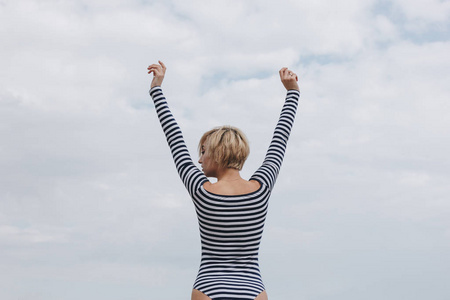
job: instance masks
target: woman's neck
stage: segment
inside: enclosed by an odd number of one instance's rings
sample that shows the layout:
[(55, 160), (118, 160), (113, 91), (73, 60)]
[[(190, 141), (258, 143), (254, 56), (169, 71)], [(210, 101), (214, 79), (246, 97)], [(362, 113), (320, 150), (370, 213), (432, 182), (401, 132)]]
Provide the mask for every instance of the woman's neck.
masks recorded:
[(228, 182), (232, 182), (240, 180), (242, 180), (241, 176), (240, 175), (239, 170), (231, 168), (225, 168), (223, 169), (217, 170), (217, 181)]

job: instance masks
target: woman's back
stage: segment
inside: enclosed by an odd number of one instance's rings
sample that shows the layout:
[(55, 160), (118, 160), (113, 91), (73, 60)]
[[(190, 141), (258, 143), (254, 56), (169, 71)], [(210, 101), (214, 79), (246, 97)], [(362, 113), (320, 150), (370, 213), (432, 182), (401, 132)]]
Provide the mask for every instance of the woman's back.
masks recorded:
[(258, 189), (246, 194), (236, 195), (220, 195), (207, 191), (203, 186), (192, 195), (198, 219), (202, 246), (201, 264), (197, 278), (193, 287), (214, 299), (218, 299), (239, 293), (239, 297), (253, 299), (259, 294), (264, 291), (264, 287), (259, 269), (258, 258), (259, 247), (262, 236), (268, 205), (270, 191), (267, 186), (261, 185)]

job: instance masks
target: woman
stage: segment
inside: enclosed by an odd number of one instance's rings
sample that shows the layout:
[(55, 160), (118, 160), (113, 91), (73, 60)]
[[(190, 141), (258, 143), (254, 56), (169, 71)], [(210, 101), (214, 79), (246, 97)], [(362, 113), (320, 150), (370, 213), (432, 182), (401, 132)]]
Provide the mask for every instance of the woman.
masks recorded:
[[(258, 253), (270, 195), (281, 166), (290, 132), (293, 124), (300, 94), (297, 75), (285, 67), (279, 71), (281, 80), (287, 91), (285, 102), (270, 145), (262, 165), (248, 181), (240, 177), (240, 171), (249, 153), (248, 141), (239, 129), (229, 126), (218, 127), (205, 133), (199, 142), (201, 172), (194, 164), (187, 149), (180, 129), (169, 108), (161, 88), (166, 70), (165, 65), (160, 60), (158, 64), (153, 64), (148, 67), (148, 74), (153, 73), (150, 94), (154, 102), (157, 114), (171, 150), (177, 170), (195, 205), (200, 229), (202, 252), (200, 269), (193, 287), (191, 300), (249, 299), (264, 300), (268, 299), (259, 270)], [(217, 177), (217, 183), (211, 183), (207, 177)]]

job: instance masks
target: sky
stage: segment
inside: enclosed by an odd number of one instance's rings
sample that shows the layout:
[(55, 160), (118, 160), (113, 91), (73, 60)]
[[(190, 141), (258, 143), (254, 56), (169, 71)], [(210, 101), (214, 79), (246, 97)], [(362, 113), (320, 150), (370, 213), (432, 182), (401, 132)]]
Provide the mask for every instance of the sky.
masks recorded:
[(148, 93), (151, 77), (146, 71), (147, 66), (160, 60), (168, 66), (163, 88), (171, 108), (182, 129), (193, 159), (197, 160), (197, 143), (202, 134), (214, 126), (229, 124), (242, 128), (250, 140), (251, 154), (241, 174), (248, 179), (260, 165), (270, 141), (285, 95), (277, 70), (287, 66), (298, 74), (301, 93), (300, 105), (281, 172), (271, 198), (260, 254), (261, 273), (270, 299), (329, 300), (399, 300), (450, 300), (450, 162), (447, 155), (450, 151), (450, 0), (358, 0), (330, 1), (283, 0), (275, 1), (89, 0), (60, 1), (46, 0), (0, 0), (0, 298), (6, 300), (139, 299), (189, 299), (200, 261), (200, 240), (194, 207), (177, 174)]

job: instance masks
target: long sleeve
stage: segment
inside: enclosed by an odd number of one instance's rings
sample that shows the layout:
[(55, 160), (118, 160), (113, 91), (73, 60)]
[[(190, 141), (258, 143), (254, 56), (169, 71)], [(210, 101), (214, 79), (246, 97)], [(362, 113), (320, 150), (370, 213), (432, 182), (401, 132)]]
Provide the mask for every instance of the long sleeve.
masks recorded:
[(284, 156), (287, 144), (294, 121), (297, 109), (300, 92), (296, 90), (288, 90), (285, 101), (278, 122), (274, 131), (273, 137), (269, 147), (262, 165), (253, 175), (251, 179), (259, 180), (268, 186), (271, 191), (273, 188), (280, 170)]
[(159, 120), (169, 146), (177, 170), (180, 177), (191, 196), (204, 182), (208, 180), (206, 177), (194, 164), (187, 148), (180, 128), (168, 106), (167, 102), (163, 94), (161, 87), (153, 87), (149, 92), (151, 97), (152, 97)]
[(160, 87), (155, 87), (150, 90), (150, 94), (154, 102), (157, 114), (169, 146), (178, 172), (192, 198), (197, 213), (202, 249), (201, 263), (197, 277), (193, 287), (213, 299), (254, 299), (265, 289), (260, 272), (258, 258), (259, 248), (267, 212), (270, 194), (281, 166), (290, 132), (294, 121), (299, 95), (299, 91), (288, 91), (286, 99), (270, 145), (263, 163), (251, 178), (261, 182), (261, 188), (251, 193), (235, 195), (221, 195), (212, 193), (201, 187), (204, 182), (208, 180), (205, 176), (194, 164), (186, 146), (180, 129), (168, 106), (165, 98)]

